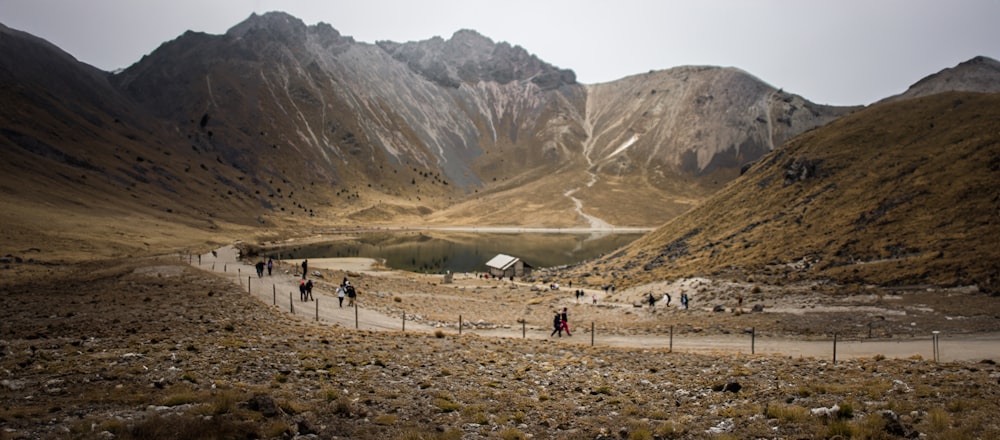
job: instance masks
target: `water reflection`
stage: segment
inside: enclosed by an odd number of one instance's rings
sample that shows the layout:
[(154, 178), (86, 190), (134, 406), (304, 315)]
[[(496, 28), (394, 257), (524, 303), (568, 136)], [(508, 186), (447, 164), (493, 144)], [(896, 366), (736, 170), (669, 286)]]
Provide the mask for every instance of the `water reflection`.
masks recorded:
[(465, 272), (483, 271), (487, 261), (499, 253), (515, 256), (535, 267), (551, 267), (575, 263), (596, 257), (621, 247), (640, 237), (642, 233), (501, 233), (421, 231), (417, 232), (376, 232), (352, 235), (321, 243), (307, 245), (281, 251), (281, 258), (328, 258), (361, 257), (383, 259), (390, 268), (424, 273)]

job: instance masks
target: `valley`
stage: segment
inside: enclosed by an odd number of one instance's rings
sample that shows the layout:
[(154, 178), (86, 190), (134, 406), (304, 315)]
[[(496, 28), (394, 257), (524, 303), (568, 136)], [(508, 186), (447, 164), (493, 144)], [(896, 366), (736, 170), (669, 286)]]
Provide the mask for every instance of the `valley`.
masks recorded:
[[(0, 440), (64, 438), (398, 438), (421, 439), (631, 438), (997, 438), (1000, 346), (1000, 62), (980, 56), (926, 77), (901, 94), (866, 107), (824, 106), (772, 86), (737, 67), (681, 66), (589, 86), (519, 47), (466, 30), (427, 41), (362, 43), (324, 23), (310, 26), (285, 13), (254, 14), (219, 36), (187, 31), (121, 71), (103, 73), (38, 37), (0, 25), (0, 301)], [(638, 240), (573, 264), (542, 265), (516, 281), (479, 278), (475, 269), (450, 275), (393, 270), (364, 260), (322, 259), (311, 266), (317, 302), (297, 301), (298, 258), (279, 259), (276, 274), (256, 279), (249, 265), (268, 255), (363, 233), (433, 235), (435, 231), (472, 235), (504, 231), (514, 243), (545, 248), (545, 232), (644, 233)], [(358, 309), (336, 307), (335, 284), (346, 276), (362, 291)], [(574, 336), (550, 337), (554, 311), (567, 308)], [(682, 294), (692, 299), (690, 308), (677, 307)], [(931, 352), (934, 334), (940, 335), (940, 353)]]

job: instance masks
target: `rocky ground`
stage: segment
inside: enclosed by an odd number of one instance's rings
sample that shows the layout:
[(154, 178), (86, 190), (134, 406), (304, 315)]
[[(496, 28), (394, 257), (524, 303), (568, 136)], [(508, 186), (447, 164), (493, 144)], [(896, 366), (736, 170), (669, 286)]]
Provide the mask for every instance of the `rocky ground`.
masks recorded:
[[(366, 306), (385, 312), (417, 314), (425, 325), (442, 324), (438, 331), (366, 331), (292, 315), (253, 296), (232, 280), (171, 257), (58, 265), (24, 260), (8, 262), (0, 286), (4, 305), (0, 319), (0, 439), (39, 438), (508, 438), (999, 438), (1000, 369), (993, 359), (938, 363), (919, 357), (898, 359), (882, 356), (839, 360), (733, 353), (701, 354), (652, 349), (571, 344), (551, 339), (498, 338), (456, 333), (450, 325), (458, 311), (474, 322), (514, 323), (523, 318), (542, 331), (554, 306), (566, 304), (579, 322), (595, 321), (604, 331), (638, 335), (671, 324), (681, 331), (721, 334), (751, 326), (778, 334), (816, 336), (881, 315), (881, 337), (903, 338), (907, 327), (953, 326), (947, 331), (996, 331), (991, 300), (965, 292), (897, 293), (848, 292), (824, 295), (790, 294), (794, 301), (772, 301), (772, 287), (743, 282), (728, 290), (718, 281), (697, 281), (694, 310), (631, 307), (646, 291), (621, 291), (600, 299), (598, 306), (575, 305), (571, 290), (531, 290), (531, 282), (514, 287), (473, 277), (442, 285), (440, 277), (325, 271), (319, 290), (348, 273), (364, 288)], [(734, 295), (745, 294), (744, 309), (762, 302), (772, 313), (734, 313)], [(868, 308), (863, 319), (843, 305)], [(962, 299), (962, 308), (946, 296), (950, 294)], [(716, 301), (728, 310), (712, 313)]]

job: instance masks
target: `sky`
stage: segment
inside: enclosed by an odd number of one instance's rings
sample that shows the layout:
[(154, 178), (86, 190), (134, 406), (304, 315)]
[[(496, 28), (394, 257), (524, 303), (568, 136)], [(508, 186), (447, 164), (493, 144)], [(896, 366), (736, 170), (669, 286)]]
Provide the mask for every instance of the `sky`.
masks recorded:
[(921, 78), (980, 55), (1000, 60), (1000, 0), (678, 0), (267, 0), (0, 0), (0, 23), (45, 39), (83, 62), (108, 71), (129, 66), (164, 43), (190, 30), (218, 35), (255, 13), (283, 10), (310, 25), (323, 22), (361, 43), (421, 41), (437, 36), (447, 39), (459, 29), (472, 29), (495, 41), (520, 46), (549, 64), (575, 71), (580, 84), (604, 83), (632, 75), (687, 65), (708, 65), (740, 68), (773, 86), (825, 105), (864, 105), (902, 92)]

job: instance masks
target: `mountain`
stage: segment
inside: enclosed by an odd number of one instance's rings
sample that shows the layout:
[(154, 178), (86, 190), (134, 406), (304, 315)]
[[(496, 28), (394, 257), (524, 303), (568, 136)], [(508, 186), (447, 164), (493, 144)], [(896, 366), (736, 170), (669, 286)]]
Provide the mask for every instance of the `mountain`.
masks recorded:
[(213, 186), (217, 179), (234, 178), (224, 168), (210, 172), (188, 166), (181, 148), (183, 138), (117, 90), (106, 73), (82, 63), (60, 49), (29, 34), (0, 26), (0, 109), (0, 150), (5, 158), (0, 163), (0, 224), (6, 252), (40, 248), (42, 242), (54, 244), (44, 250), (63, 254), (94, 249), (85, 237), (98, 235), (119, 253), (149, 246), (151, 233), (166, 224), (185, 225), (196, 230), (211, 230), (234, 218), (246, 224), (246, 215), (227, 215), (250, 210), (245, 201), (226, 200), (226, 209), (216, 210)]
[(927, 76), (909, 87), (904, 93), (887, 98), (879, 102), (890, 102), (920, 97), (948, 91), (965, 91), (991, 93), (1000, 93), (1000, 61), (982, 56), (977, 56), (956, 66), (944, 69), (937, 73)]
[[(254, 15), (222, 35), (188, 33), (164, 45), (112, 79), (133, 100), (181, 129), (201, 150), (218, 152), (225, 162), (250, 175), (251, 188), (264, 194), (276, 194), (279, 184), (294, 187), (305, 205), (334, 211), (346, 219), (370, 221), (410, 214), (431, 223), (448, 224), (458, 219), (476, 224), (562, 226), (588, 225), (588, 217), (607, 218), (614, 224), (647, 226), (683, 211), (736, 175), (739, 169), (791, 135), (813, 128), (854, 109), (819, 106), (777, 90), (737, 69), (683, 68), (643, 75), (607, 85), (587, 86), (576, 83), (574, 72), (549, 65), (518, 46), (493, 41), (471, 30), (461, 30), (447, 40), (439, 38), (410, 43), (359, 43), (324, 24), (308, 26), (285, 13)], [(621, 211), (621, 199), (604, 187), (635, 187), (634, 195), (667, 201), (650, 209)], [(577, 215), (550, 216), (556, 212), (572, 212), (580, 205)], [(353, 198), (332, 206), (342, 193)], [(614, 151), (625, 143), (635, 143), (625, 151)], [(525, 188), (535, 195), (526, 201)]]
[(325, 24), (310, 26), (283, 12), (251, 16), (220, 36), (187, 31), (121, 72), (105, 73), (86, 65), (41, 39), (4, 27), (0, 47), (0, 76), (4, 105), (0, 113), (0, 146), (8, 160), (1, 164), (4, 216), (8, 238), (28, 243), (25, 232), (55, 218), (47, 234), (67, 239), (82, 224), (132, 228), (117, 239), (121, 249), (149, 246), (145, 230), (180, 224), (189, 229), (165, 235), (179, 236), (237, 228), (292, 228), (303, 231), (355, 225), (531, 226), (561, 228), (659, 225), (701, 203), (781, 143), (860, 109), (822, 106), (775, 88), (736, 68), (688, 66), (636, 75), (606, 84), (579, 85), (572, 71), (547, 64), (519, 46), (495, 42), (471, 30), (459, 30), (451, 38), (402, 43), (360, 43)]
[(728, 277), (778, 283), (807, 279), (885, 285), (976, 285), (994, 292), (1000, 279), (1000, 217), (1000, 94), (947, 92), (924, 97), (874, 105), (799, 136), (768, 154), (745, 173), (707, 201), (613, 255), (575, 268), (576, 275), (587, 281), (629, 285), (684, 276)]

